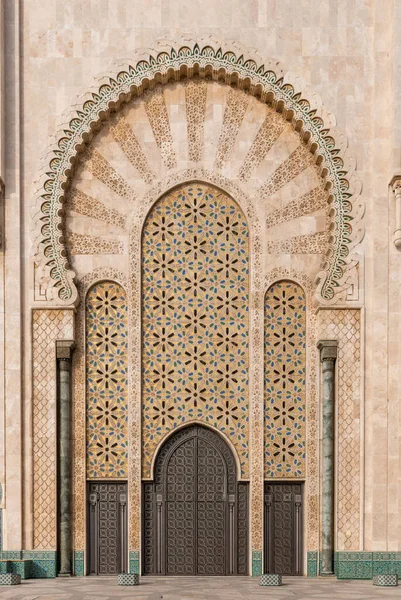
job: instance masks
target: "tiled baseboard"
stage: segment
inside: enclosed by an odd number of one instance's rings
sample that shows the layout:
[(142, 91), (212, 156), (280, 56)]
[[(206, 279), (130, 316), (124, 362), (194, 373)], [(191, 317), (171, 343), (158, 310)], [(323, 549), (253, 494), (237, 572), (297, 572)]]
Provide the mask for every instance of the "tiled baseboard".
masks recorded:
[(74, 576), (84, 576), (85, 572), (84, 561), (85, 559), (83, 550), (77, 551), (79, 550), (74, 550), (73, 553), (73, 572)]
[(252, 576), (255, 577), (259, 577), (261, 576), (263, 572), (263, 568), (262, 551), (256, 550), (258, 551), (254, 550), (252, 552)]
[(52, 578), (56, 577), (57, 571), (57, 553), (54, 551), (41, 551), (33, 550), (27, 551), (0, 551), (0, 560), (4, 561), (8, 561), (7, 572), (20, 574), (22, 579), (29, 578)]
[(132, 551), (132, 549), (129, 553), (129, 573), (136, 574), (140, 574), (140, 554), (138, 550)]
[[(397, 574), (401, 577), (401, 552), (348, 552), (340, 551), (334, 553), (334, 572), (338, 579), (351, 579), (370, 580), (374, 575), (381, 574)], [(312, 551), (307, 553), (307, 573), (308, 577), (318, 577), (320, 570), (321, 563), (318, 551)]]

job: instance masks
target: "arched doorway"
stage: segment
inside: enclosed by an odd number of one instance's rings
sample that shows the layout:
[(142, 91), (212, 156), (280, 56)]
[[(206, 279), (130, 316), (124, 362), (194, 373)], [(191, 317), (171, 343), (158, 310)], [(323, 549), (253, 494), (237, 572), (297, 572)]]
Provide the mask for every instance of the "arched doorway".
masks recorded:
[(248, 498), (247, 484), (237, 482), (236, 467), (232, 452), (221, 436), (212, 430), (198, 425), (192, 425), (177, 431), (163, 445), (155, 461), (154, 481), (144, 483), (144, 534), (143, 539), (144, 557), (143, 574), (180, 575), (214, 575), (247, 574)]

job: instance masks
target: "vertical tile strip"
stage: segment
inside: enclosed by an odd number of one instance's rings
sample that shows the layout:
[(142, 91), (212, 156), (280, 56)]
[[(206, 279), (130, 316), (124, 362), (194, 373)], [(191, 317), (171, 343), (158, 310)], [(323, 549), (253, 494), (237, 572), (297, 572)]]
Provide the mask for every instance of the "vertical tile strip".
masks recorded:
[(283, 131), (286, 123), (282, 116), (269, 109), (265, 119), (258, 132), (246, 156), (238, 175), (239, 179), (244, 182), (247, 182), (251, 176), (252, 172), (257, 168), (267, 155), (274, 143)]
[(142, 178), (147, 184), (151, 184), (154, 180), (155, 176), (151, 168), (139, 142), (126, 119), (121, 115), (116, 124), (110, 127), (110, 131), (115, 139), (119, 144), (122, 149), (133, 166), (135, 167)]
[(56, 368), (55, 345), (56, 340), (65, 339), (74, 339), (73, 316), (73, 310), (55, 310), (47, 309), (33, 311), (33, 419), (33, 452), (34, 462), (33, 503), (34, 547), (38, 549), (49, 550), (56, 548), (56, 526), (57, 522), (56, 505), (56, 472), (57, 468), (56, 437)]
[(163, 162), (167, 170), (176, 168), (177, 163), (171, 131), (169, 117), (164, 97), (163, 88), (159, 87), (154, 90), (145, 94), (145, 108), (155, 139), (160, 151)]
[(227, 102), (224, 114), (221, 132), (218, 144), (215, 162), (215, 168), (219, 170), (223, 168), (226, 163), (230, 158), (235, 142), (249, 103), (249, 96), (244, 92), (238, 90), (230, 89), (228, 93)]
[(185, 88), (186, 111), (189, 157), (189, 161), (198, 162), (203, 159), (204, 141), (204, 123), (206, 107), (207, 83), (203, 80), (197, 81), (190, 81)]

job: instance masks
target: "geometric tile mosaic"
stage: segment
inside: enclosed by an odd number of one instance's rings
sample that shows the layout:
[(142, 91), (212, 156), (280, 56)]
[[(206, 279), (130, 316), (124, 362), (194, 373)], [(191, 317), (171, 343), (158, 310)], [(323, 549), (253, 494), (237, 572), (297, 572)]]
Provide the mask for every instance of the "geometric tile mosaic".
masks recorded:
[(274, 477), (306, 477), (305, 461), (306, 367), (306, 301), (304, 292), (298, 284), (288, 281), (279, 281), (269, 288), (265, 297), (265, 336), (264, 349), (265, 381), (264, 393), (265, 411), (265, 478)]
[(360, 376), (361, 362), (361, 333), (360, 310), (356, 309), (341, 310), (324, 310), (319, 312), (318, 319), (318, 339), (337, 339), (339, 343), (336, 365), (338, 386), (337, 442), (338, 496), (336, 511), (337, 527), (337, 550), (358, 550), (360, 546), (361, 513), (360, 508), (361, 462), (360, 456), (361, 448), (360, 436), (361, 410), (361, 380)]
[(143, 478), (149, 478), (152, 458), (158, 444), (168, 431), (188, 421), (195, 420), (207, 423), (225, 433), (236, 449), (241, 463), (242, 477), (248, 477), (248, 278), (248, 227), (241, 210), (231, 198), (212, 186), (199, 183), (192, 183), (177, 188), (157, 202), (147, 218), (142, 236), (142, 324)]
[(130, 551), (129, 554), (129, 573), (140, 574), (140, 555), (139, 551)]
[(107, 280), (93, 286), (87, 295), (86, 306), (86, 418), (87, 440), (87, 478), (126, 478), (128, 473), (128, 311), (125, 292), (119, 284)]
[(32, 319), (33, 350), (32, 365), (33, 388), (32, 411), (33, 458), (33, 540), (34, 548), (42, 550), (54, 550), (57, 546), (56, 534), (57, 518), (57, 489), (56, 420), (56, 352), (55, 341), (63, 339), (73, 339), (73, 314), (72, 310), (48, 309), (34, 309)]

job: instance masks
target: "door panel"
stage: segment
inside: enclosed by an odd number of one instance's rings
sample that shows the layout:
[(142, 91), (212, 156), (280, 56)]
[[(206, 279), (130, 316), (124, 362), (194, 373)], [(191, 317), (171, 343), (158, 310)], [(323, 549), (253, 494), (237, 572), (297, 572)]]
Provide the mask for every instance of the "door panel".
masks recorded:
[(166, 508), (167, 566), (167, 574), (182, 575), (193, 575), (196, 571), (195, 540), (195, 531), (196, 527), (195, 518), (195, 472), (196, 456), (195, 439), (193, 438), (180, 445), (171, 457), (167, 467), (166, 484)]
[(287, 483), (265, 483), (264, 539), (264, 572), (286, 575), (302, 575), (302, 498), (303, 484), (289, 482)]
[(226, 548), (226, 539), (225, 535), (226, 525), (226, 468), (222, 458), (215, 448), (200, 438), (197, 442), (197, 564), (197, 574), (202, 575), (224, 575), (226, 570), (225, 560)]
[(106, 482), (102, 483), (90, 482), (88, 486), (89, 510), (89, 574), (102, 575), (118, 574), (127, 570), (127, 484)]

